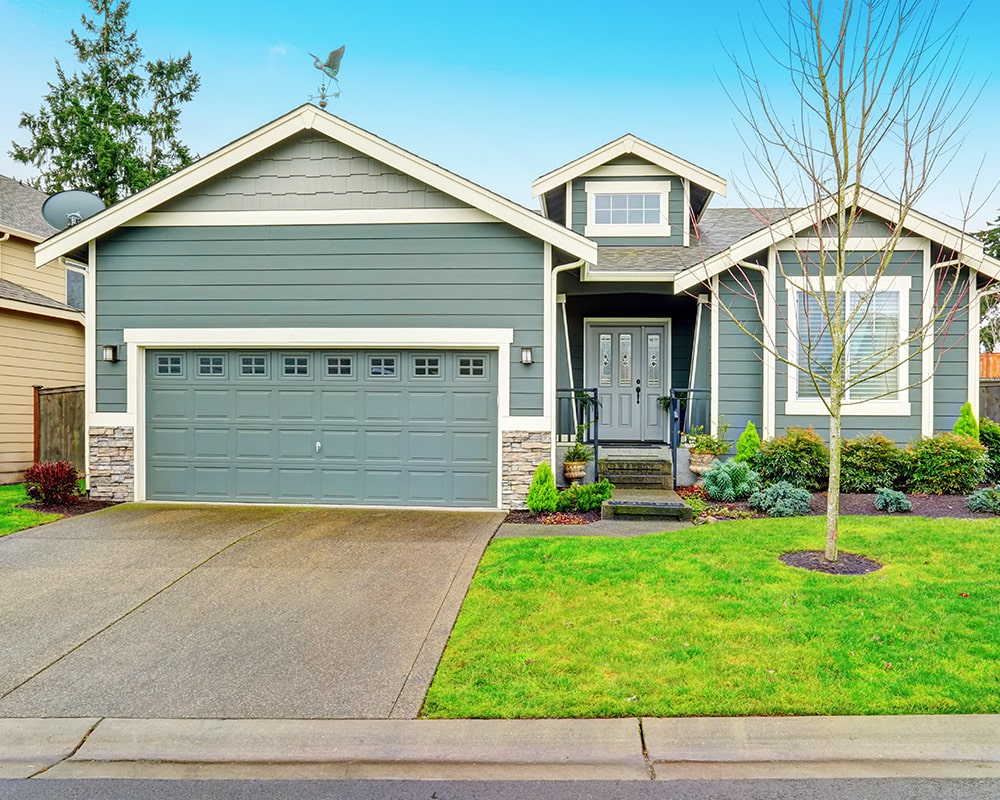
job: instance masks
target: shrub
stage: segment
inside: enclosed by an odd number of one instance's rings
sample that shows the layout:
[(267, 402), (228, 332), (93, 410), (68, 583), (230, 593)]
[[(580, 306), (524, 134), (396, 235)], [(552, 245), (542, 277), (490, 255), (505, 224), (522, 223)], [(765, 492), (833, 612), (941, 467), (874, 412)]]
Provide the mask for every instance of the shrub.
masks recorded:
[(536, 469), (528, 492), (526, 501), (528, 508), (532, 513), (549, 512), (557, 511), (558, 493), (551, 468), (546, 461), (542, 461)]
[(828, 478), (829, 453), (821, 437), (811, 428), (792, 427), (782, 436), (763, 442), (759, 453), (751, 459), (751, 465), (758, 473), (764, 486), (785, 481), (797, 487), (812, 491), (820, 489)]
[(986, 479), (994, 481), (1000, 479), (1000, 425), (988, 418), (984, 417), (980, 419), (979, 430), (979, 439), (986, 449), (987, 460), (986, 471)]
[(912, 504), (902, 492), (886, 488), (879, 488), (876, 490), (875, 507), (877, 510), (884, 511), (891, 513), (906, 512), (912, 511)]
[(760, 488), (760, 478), (748, 463), (734, 460), (722, 462), (718, 460), (714, 461), (710, 469), (703, 476), (705, 490), (710, 498), (717, 501), (730, 502), (747, 498)]
[(965, 435), (977, 439), (979, 438), (979, 427), (972, 410), (971, 402), (967, 401), (961, 406), (959, 415), (951, 432), (957, 435)]
[(995, 515), (1000, 515), (1000, 489), (996, 486), (980, 489), (972, 493), (967, 500), (967, 507), (973, 511), (991, 513)]
[(764, 512), (773, 517), (786, 517), (808, 515), (810, 507), (811, 494), (804, 489), (797, 487), (786, 481), (779, 481), (751, 495), (749, 499), (750, 507)]
[(871, 493), (881, 488), (905, 488), (908, 477), (908, 460), (905, 450), (899, 447), (891, 440), (879, 433), (843, 441), (841, 452), (841, 490), (850, 493)]
[(611, 499), (614, 487), (606, 478), (591, 484), (569, 486), (558, 494), (556, 510), (560, 512), (575, 511), (586, 512), (600, 508), (604, 501)]
[(931, 494), (967, 494), (973, 491), (985, 480), (986, 450), (977, 440), (967, 436), (950, 433), (942, 433), (932, 437), (923, 439), (911, 446), (912, 472), (910, 484), (910, 491)]
[(740, 462), (745, 462), (750, 460), (761, 450), (761, 441), (756, 428), (753, 422), (748, 420), (747, 424), (736, 445), (736, 452), (734, 460)]
[(79, 474), (72, 462), (64, 461), (50, 462), (37, 463), (24, 472), (25, 491), (30, 499), (45, 503), (63, 504), (73, 502), (79, 498)]

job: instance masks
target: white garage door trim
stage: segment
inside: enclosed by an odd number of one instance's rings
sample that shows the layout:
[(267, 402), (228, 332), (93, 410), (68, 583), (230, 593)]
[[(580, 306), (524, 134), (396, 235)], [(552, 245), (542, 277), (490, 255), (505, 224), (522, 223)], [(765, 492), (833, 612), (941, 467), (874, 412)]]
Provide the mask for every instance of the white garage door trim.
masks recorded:
[(146, 501), (145, 400), (145, 352), (147, 348), (191, 347), (216, 348), (250, 347), (269, 348), (288, 346), (307, 348), (345, 347), (472, 349), (492, 349), (498, 352), (498, 414), (500, 422), (497, 435), (497, 499), (502, 498), (502, 433), (509, 418), (510, 380), (510, 348), (514, 339), (513, 329), (463, 328), (382, 328), (378, 329), (350, 328), (194, 328), (190, 329), (124, 329), (124, 340), (127, 346), (127, 414), (134, 431), (135, 501)]

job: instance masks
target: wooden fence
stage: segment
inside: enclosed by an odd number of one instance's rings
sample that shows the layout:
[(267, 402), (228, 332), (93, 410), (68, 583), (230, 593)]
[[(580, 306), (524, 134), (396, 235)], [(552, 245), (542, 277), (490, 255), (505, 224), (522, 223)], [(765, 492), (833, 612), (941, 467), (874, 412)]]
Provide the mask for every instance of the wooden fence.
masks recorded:
[(981, 380), (990, 379), (1000, 379), (1000, 353), (994, 352), (980, 353), (980, 376)]
[(84, 389), (81, 385), (72, 387), (48, 388), (35, 387), (35, 428), (34, 457), (35, 463), (42, 461), (70, 461), (82, 472), (85, 467), (85, 434)]
[(1000, 378), (996, 379), (989, 379), (981, 378), (980, 383), (980, 407), (979, 412), (981, 417), (987, 417), (992, 420), (996, 421), (1000, 421)]

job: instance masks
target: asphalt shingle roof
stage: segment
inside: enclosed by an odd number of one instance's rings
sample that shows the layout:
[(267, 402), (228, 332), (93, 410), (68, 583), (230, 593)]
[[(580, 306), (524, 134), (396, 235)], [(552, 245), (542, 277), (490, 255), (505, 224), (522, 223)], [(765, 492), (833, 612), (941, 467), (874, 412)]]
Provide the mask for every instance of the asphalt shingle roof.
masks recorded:
[(0, 278), (0, 298), (50, 308), (68, 311), (75, 311), (79, 310), (66, 304), (56, 301), (13, 282)]
[(0, 175), (0, 225), (41, 237), (47, 238), (57, 232), (42, 217), (41, 208), (48, 195), (33, 188), (24, 185), (6, 176)]
[(635, 247), (601, 246), (595, 271), (634, 272), (679, 272), (703, 261), (721, 252), (746, 237), (787, 216), (792, 210), (772, 208), (755, 209), (747, 208), (720, 208), (706, 210), (698, 227), (698, 237), (692, 232), (690, 245), (686, 247)]

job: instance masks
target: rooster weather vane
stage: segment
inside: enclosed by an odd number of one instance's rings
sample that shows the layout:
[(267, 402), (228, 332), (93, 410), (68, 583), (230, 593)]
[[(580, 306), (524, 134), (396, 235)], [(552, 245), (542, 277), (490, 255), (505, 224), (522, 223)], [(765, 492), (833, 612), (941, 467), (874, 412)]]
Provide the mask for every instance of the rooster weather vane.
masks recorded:
[(337, 76), (339, 72), (341, 61), (345, 52), (345, 44), (340, 47), (330, 52), (325, 62), (321, 62), (317, 55), (309, 53), (314, 60), (313, 66), (324, 74), (326, 78), (319, 88), (319, 106), (324, 109), (327, 105), (327, 92), (331, 81), (338, 87), (331, 93), (334, 98), (340, 97), (340, 86)]

